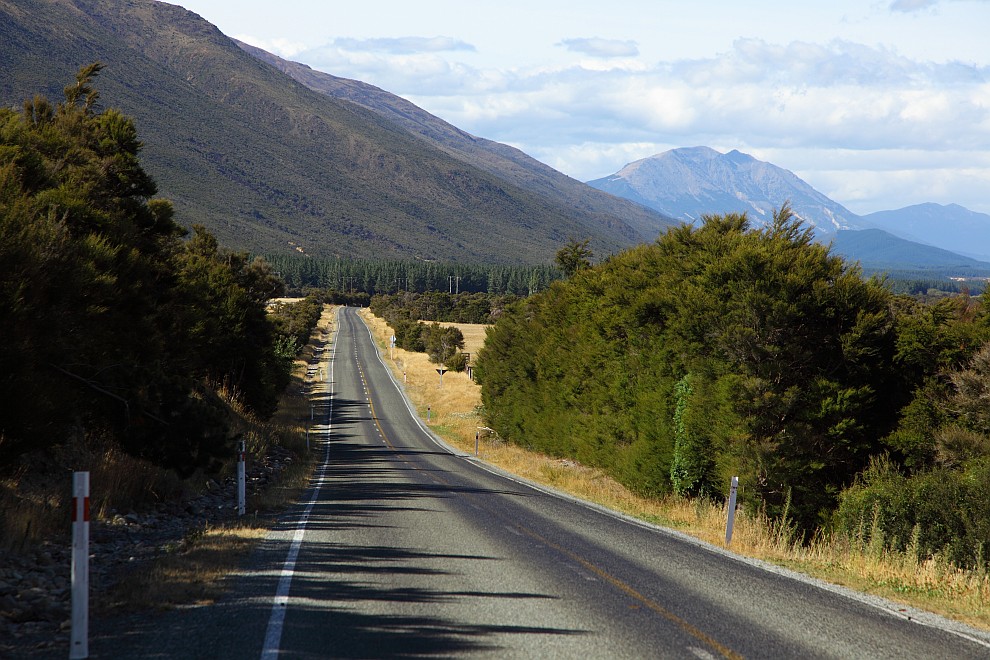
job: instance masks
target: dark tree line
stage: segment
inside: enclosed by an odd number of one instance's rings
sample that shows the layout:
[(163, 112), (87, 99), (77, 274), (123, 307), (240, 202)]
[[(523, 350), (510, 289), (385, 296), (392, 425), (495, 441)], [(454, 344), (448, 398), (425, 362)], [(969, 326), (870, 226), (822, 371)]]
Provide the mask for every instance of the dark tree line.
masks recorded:
[(435, 292), (507, 294), (525, 296), (544, 290), (554, 281), (561, 278), (560, 270), (550, 266), (518, 266), (447, 264), (438, 262), (410, 261), (360, 261), (345, 259), (323, 259), (285, 255), (267, 255), (266, 259), (293, 292), (313, 288), (332, 291), (335, 295), (360, 292), (368, 295)]
[(281, 292), (283, 285), (264, 261), (224, 250), (206, 230), (197, 226), (187, 240), (167, 201), (153, 198), (157, 187), (139, 164), (140, 143), (133, 120), (112, 109), (97, 111), (98, 93), (91, 83), (102, 67), (98, 63), (82, 69), (57, 105), (40, 96), (26, 102), (22, 110), (0, 109), (0, 391), (0, 465), (12, 465), (10, 458), (79, 437), (99, 437), (137, 455), (182, 472), (213, 465), (232, 448), (226, 410), (214, 390), (224, 388), (260, 417), (269, 416), (288, 380), (292, 354), (265, 311), (266, 299)]
[[(489, 425), (506, 439), (604, 468), (638, 491), (650, 494), (673, 492), (700, 497), (723, 497), (733, 474), (741, 477), (744, 500), (779, 517), (785, 510), (805, 533), (872, 514), (864, 510), (879, 500), (874, 485), (893, 483), (884, 469), (893, 470), (904, 483), (932, 478), (935, 470), (953, 470), (960, 478), (987, 462), (990, 449), (986, 392), (990, 370), (969, 361), (990, 336), (985, 306), (965, 296), (932, 306), (892, 293), (883, 281), (864, 279), (858, 269), (815, 242), (784, 207), (769, 227), (753, 231), (744, 215), (709, 216), (701, 227), (672, 228), (654, 244), (637, 247), (596, 266), (576, 268), (570, 278), (511, 306), (490, 331), (476, 366)], [(910, 529), (917, 517), (906, 504), (890, 516), (892, 528)], [(969, 387), (970, 409), (959, 401), (962, 380), (981, 384)], [(990, 516), (982, 515), (985, 527), (979, 544), (990, 543)]]

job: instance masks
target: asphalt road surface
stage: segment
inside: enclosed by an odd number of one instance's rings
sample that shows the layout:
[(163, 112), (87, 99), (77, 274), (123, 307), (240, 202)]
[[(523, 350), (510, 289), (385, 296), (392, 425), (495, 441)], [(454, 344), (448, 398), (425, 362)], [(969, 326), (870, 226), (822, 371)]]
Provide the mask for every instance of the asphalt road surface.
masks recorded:
[(935, 618), (900, 612), (892, 604), (850, 596), (735, 557), (723, 551), (539, 489), (503, 475), (436, 442), (414, 416), (379, 356), (368, 330), (352, 308), (339, 314), (338, 331), (327, 351), (332, 363), (327, 391), (314, 393), (323, 422), (325, 464), (317, 472), (313, 488), (254, 555), (250, 568), (233, 577), (231, 594), (219, 604), (116, 622), (113, 630), (95, 623), (90, 657), (317, 658), (488, 657), (579, 658), (990, 658), (987, 636)]

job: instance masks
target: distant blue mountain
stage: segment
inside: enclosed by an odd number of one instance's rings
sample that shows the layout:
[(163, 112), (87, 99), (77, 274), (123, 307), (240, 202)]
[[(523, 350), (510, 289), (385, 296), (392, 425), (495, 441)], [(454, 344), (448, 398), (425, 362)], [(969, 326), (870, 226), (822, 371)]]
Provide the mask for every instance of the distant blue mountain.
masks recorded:
[(970, 275), (977, 271), (990, 273), (990, 251), (990, 215), (972, 212), (957, 205), (924, 204), (860, 217), (816, 190), (791, 172), (737, 151), (723, 154), (706, 146), (676, 149), (630, 163), (613, 175), (588, 182), (593, 187), (633, 201), (685, 222), (697, 223), (703, 215), (746, 212), (756, 226), (769, 221), (774, 210), (788, 202), (794, 214), (814, 229), (817, 240), (832, 243), (836, 253), (859, 262), (868, 270), (910, 270), (957, 269)]
[(864, 230), (844, 230), (837, 232), (831, 243), (833, 252), (852, 260), (859, 261), (866, 268), (870, 270), (901, 269), (908, 267), (920, 269), (943, 268), (957, 268), (990, 273), (990, 263), (985, 262), (939, 248), (907, 240), (880, 229), (868, 229)]
[(944, 205), (925, 203), (891, 211), (882, 211), (863, 216), (863, 220), (873, 225), (902, 237), (939, 247), (982, 260), (990, 262), (990, 215), (972, 211), (955, 204)]

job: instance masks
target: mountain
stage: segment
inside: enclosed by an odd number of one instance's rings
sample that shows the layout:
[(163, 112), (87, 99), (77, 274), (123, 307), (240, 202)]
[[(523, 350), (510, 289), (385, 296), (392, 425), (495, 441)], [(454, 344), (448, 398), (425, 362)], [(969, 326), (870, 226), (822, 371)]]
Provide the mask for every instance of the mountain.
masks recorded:
[(256, 47), (237, 41), (238, 45), (248, 53), (270, 64), (312, 90), (334, 98), (352, 101), (373, 111), (461, 161), (466, 162), (532, 193), (540, 195), (576, 212), (593, 212), (607, 218), (620, 218), (635, 230), (631, 239), (653, 241), (663, 229), (679, 221), (623, 198), (607, 194), (563, 174), (508, 145), (474, 136), (429, 113), (403, 98), (366, 83), (316, 71), (307, 65), (286, 60)]
[(990, 276), (990, 263), (978, 260), (939, 248), (907, 240), (881, 229), (867, 229), (863, 230), (839, 230), (831, 241), (833, 252), (860, 263), (866, 271), (871, 272), (909, 269), (918, 270), (943, 270), (962, 276)]
[(734, 150), (725, 155), (708, 147), (676, 149), (630, 163), (613, 175), (588, 182), (593, 187), (637, 202), (683, 221), (696, 222), (705, 214), (720, 214), (734, 212), (747, 212), (754, 223), (759, 225), (770, 220), (773, 211), (789, 201), (794, 214), (813, 227), (818, 236), (831, 236), (838, 230), (863, 228), (863, 224), (858, 216), (816, 190), (789, 171)]
[(877, 212), (863, 216), (864, 221), (901, 237), (946, 249), (984, 261), (990, 261), (990, 215), (972, 211), (955, 204), (944, 205), (926, 203), (895, 210)]
[(438, 259), (484, 263), (546, 263), (569, 238), (589, 239), (596, 253), (610, 253), (643, 240), (654, 217), (658, 232), (664, 219), (629, 211), (631, 204), (563, 204), (550, 176), (527, 188), (422, 137), (382, 113), (355, 102), (318, 93), (248, 53), (199, 16), (178, 6), (147, 0), (0, 0), (0, 103), (16, 107), (38, 92), (57, 102), (81, 65), (100, 60), (107, 67), (95, 83), (105, 106), (116, 107), (135, 118), (143, 144), (142, 163), (158, 184), (160, 196), (173, 200), (178, 222), (205, 224), (226, 246), (260, 252), (295, 252), (323, 256)]
[(860, 263), (867, 272), (898, 272), (904, 276), (938, 276), (955, 275), (973, 277), (990, 275), (990, 264), (981, 260), (990, 250), (990, 217), (952, 204), (946, 207), (930, 204), (860, 217), (816, 190), (791, 172), (736, 151), (724, 154), (706, 147), (676, 149), (628, 164), (614, 175), (589, 182), (591, 186), (648, 206), (683, 221), (697, 222), (701, 215), (746, 212), (756, 226), (769, 221), (774, 211), (788, 201), (796, 215), (814, 228), (818, 240), (831, 243), (835, 252)]

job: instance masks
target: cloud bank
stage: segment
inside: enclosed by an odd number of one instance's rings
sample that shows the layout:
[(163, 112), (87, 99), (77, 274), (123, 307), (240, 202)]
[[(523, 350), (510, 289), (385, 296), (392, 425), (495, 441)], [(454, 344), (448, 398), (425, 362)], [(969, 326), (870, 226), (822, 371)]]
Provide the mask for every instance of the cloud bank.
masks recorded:
[(558, 44), (570, 51), (591, 56), (608, 58), (617, 57), (634, 57), (639, 55), (639, 50), (635, 42), (630, 40), (617, 40), (597, 38), (571, 38), (564, 40)]
[[(556, 43), (577, 58), (570, 62), (513, 69), (479, 68), (449, 55), (473, 51), (472, 45), (452, 39), (410, 37), (399, 39), (341, 40), (298, 54), (304, 62), (331, 73), (366, 81), (410, 99), (425, 109), (474, 134), (510, 144), (583, 181), (613, 173), (628, 162), (672, 147), (704, 145), (725, 149), (737, 148), (792, 170), (854, 211), (866, 212), (927, 201), (955, 202), (990, 213), (990, 201), (975, 191), (990, 190), (990, 67), (959, 62), (925, 62), (907, 58), (888, 48), (845, 41), (771, 43), (757, 38), (739, 39), (716, 57), (645, 63), (634, 57), (639, 50), (634, 42), (594, 38), (565, 39)], [(898, 0), (898, 11), (917, 10), (934, 4), (923, 0)], [(951, 163), (967, 190), (949, 180), (945, 163)]]

